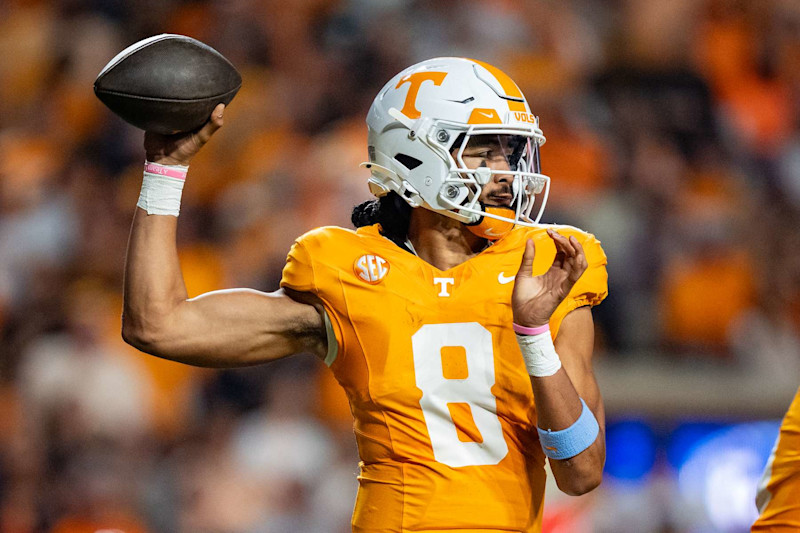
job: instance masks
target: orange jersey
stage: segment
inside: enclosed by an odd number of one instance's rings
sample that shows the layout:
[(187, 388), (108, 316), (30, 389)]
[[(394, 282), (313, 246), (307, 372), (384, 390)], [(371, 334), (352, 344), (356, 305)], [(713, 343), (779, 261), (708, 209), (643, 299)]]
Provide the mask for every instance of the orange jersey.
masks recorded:
[[(540, 531), (545, 483), (544, 458), (535, 429), (536, 412), (530, 381), (512, 329), (511, 291), (527, 237), (536, 241), (534, 276), (547, 271), (554, 258), (556, 248), (544, 228), (517, 228), (472, 259), (443, 272), (381, 236), (377, 225), (352, 231), (333, 227), (317, 229), (299, 238), (289, 253), (281, 286), (317, 294), (324, 304), (336, 341), (326, 361), (349, 398), (361, 463), (360, 486), (353, 517), (354, 532), (456, 531)], [(590, 265), (551, 319), (551, 331), (554, 336), (567, 313), (581, 306), (598, 304), (607, 295), (606, 257), (596, 238), (575, 228), (557, 227), (563, 235), (574, 235), (583, 245)]]
[(772, 532), (776, 533), (800, 531), (800, 388), (797, 393), (782, 423), (776, 444), (765, 470), (764, 477), (757, 496), (757, 504), (761, 515), (752, 527), (752, 532)]

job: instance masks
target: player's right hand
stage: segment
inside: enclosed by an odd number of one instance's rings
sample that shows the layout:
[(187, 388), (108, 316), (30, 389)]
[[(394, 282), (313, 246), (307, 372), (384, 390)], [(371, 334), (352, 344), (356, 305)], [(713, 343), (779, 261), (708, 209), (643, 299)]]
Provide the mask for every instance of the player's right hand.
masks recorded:
[(198, 130), (191, 132), (168, 135), (159, 134), (152, 132), (145, 132), (144, 143), (147, 160), (164, 165), (179, 165), (188, 166), (191, 160), (208, 141), (211, 137), (223, 124), (224, 104), (220, 104), (215, 107), (208, 121)]

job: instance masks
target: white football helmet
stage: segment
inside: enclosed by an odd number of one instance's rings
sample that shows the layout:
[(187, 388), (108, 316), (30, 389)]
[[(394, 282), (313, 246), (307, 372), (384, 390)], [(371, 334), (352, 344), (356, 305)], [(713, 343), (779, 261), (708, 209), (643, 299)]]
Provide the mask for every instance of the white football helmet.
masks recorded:
[[(427, 208), (470, 225), (475, 225), (489, 217), (498, 221), (509, 230), (514, 224), (532, 226), (538, 223), (546, 203), (550, 178), (539, 172), (539, 146), (545, 142), (537, 117), (531, 114), (529, 106), (517, 85), (505, 73), (486, 63), (470, 59), (446, 57), (427, 60), (407, 68), (389, 81), (375, 98), (367, 116), (369, 162), (361, 164), (372, 172), (368, 181), (371, 192), (378, 198), (393, 190), (413, 207)], [(469, 169), (461, 157), (471, 137), (490, 135), (512, 148), (506, 156), (509, 170), (493, 170), (485, 166)], [(486, 207), (479, 200), (482, 188), (496, 174), (512, 175), (512, 208), (495, 209)], [(542, 193), (536, 215), (531, 217), (536, 195)]]

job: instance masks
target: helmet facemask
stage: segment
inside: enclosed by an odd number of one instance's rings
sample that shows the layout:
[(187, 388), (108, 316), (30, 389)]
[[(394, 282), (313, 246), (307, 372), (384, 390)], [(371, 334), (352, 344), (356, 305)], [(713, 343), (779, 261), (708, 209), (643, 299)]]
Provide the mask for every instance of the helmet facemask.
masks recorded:
[[(514, 224), (530, 225), (538, 223), (543, 211), (549, 189), (549, 178), (541, 174), (539, 166), (539, 146), (545, 138), (535, 132), (525, 131), (509, 133), (507, 128), (488, 128), (484, 126), (474, 126), (457, 138), (451, 149), (451, 168), (440, 193), (440, 202), (452, 208), (456, 217), (472, 227), (487, 218)], [(501, 191), (500, 198), (481, 198), (485, 187), (493, 181), (508, 183), (507, 190)], [(539, 194), (541, 198), (535, 217), (530, 217)], [(511, 197), (505, 198), (508, 193)]]

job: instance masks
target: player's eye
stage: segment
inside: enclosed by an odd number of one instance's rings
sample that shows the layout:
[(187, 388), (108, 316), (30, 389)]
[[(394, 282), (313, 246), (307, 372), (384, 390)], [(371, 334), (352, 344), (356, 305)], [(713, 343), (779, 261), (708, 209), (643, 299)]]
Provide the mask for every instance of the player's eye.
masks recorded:
[(501, 152), (489, 147), (471, 150), (463, 155), (470, 157), (483, 159), (487, 160), (491, 160), (499, 157), (503, 157)]

